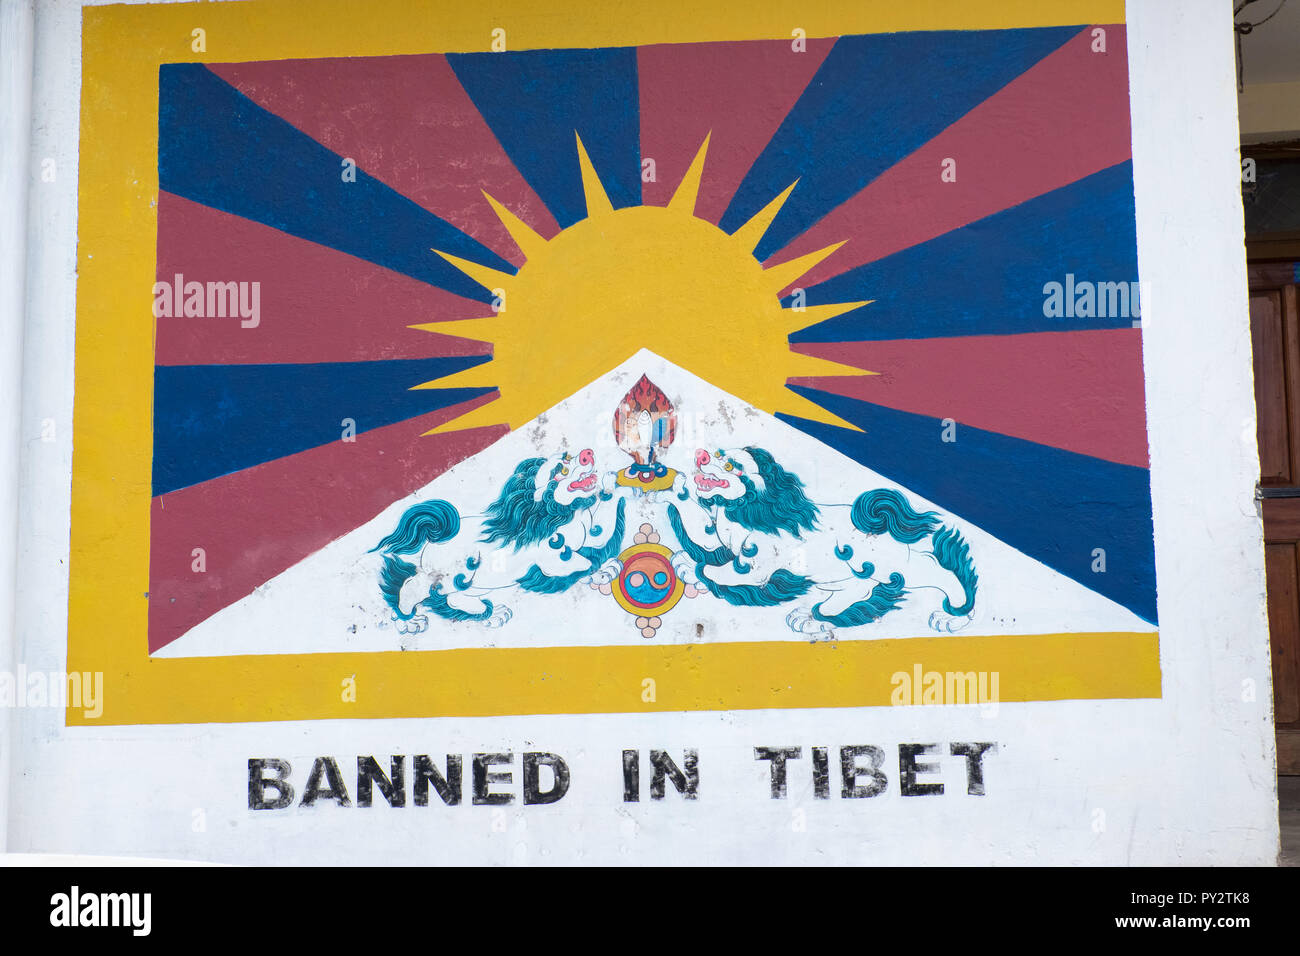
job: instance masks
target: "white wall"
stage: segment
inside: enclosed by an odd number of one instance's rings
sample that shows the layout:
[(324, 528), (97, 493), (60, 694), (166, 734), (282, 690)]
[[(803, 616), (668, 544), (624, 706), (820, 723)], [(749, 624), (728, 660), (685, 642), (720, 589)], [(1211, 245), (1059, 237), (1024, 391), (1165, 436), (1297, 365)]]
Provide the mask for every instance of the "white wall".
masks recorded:
[[(1230, 3), (1133, 0), (1128, 11), (1140, 273), (1151, 289), (1143, 301), (1164, 697), (1159, 700), (1003, 704), (992, 719), (974, 711), (925, 708), (262, 724), (221, 726), (64, 728), (59, 710), (25, 710), (10, 826), (10, 850), (123, 854), (251, 862), (442, 860), (512, 863), (778, 862), (1191, 864), (1272, 863), (1278, 846), (1260, 520), (1252, 497), (1257, 471), (1241, 214)], [(49, 0), (38, 10), (32, 166), (57, 156), (59, 179), (32, 192), (23, 422), (19, 656), (32, 669), (61, 669), (65, 647), (75, 246), (79, 7), (71, 0)], [(245, 785), (248, 756), (292, 759), (298, 788), (314, 755), (333, 754), (349, 779), (356, 755), (469, 753), (497, 750), (551, 750), (568, 758), (574, 781), (566, 799), (550, 807), (315, 808), (249, 812)], [(947, 792), (938, 797), (902, 798), (889, 762), (890, 791), (870, 800), (812, 800), (808, 778), (810, 746), (997, 740), (999, 753), (986, 759), (986, 796), (967, 796), (960, 758), (940, 757)], [(632, 748), (699, 749), (702, 778), (700, 800), (621, 802), (620, 750)], [(753, 760), (754, 745), (802, 745), (805, 759), (793, 764), (788, 801), (769, 799), (766, 764)], [(58, 422), (57, 442), (38, 442), (41, 419)]]
[[(25, 312), (27, 158), (29, 150), (34, 31), (33, 9), (30, 0), (1, 0), (0, 5), (0, 410), (0, 514), (16, 514), (19, 495), (19, 444), (23, 329)], [(6, 524), (0, 534), (0, 667), (10, 671), (16, 666), (16, 647), (12, 639), (16, 612), (17, 537), (14, 527)], [(0, 712), (0, 823), (7, 819), (11, 758), (11, 721), (9, 713)], [(6, 848), (6, 833), (0, 828), (0, 853)]]

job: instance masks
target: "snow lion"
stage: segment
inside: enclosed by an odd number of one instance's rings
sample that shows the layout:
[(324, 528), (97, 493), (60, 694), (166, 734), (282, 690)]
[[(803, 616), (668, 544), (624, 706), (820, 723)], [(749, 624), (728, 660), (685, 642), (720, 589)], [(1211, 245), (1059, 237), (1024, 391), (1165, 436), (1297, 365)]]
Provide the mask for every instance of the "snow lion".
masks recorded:
[(508, 607), (488, 597), (515, 589), (552, 594), (562, 592), (581, 581), (607, 582), (622, 570), (616, 557), (623, 547), (625, 499), (619, 498), (613, 523), (607, 530), (597, 523), (597, 512), (612, 496), (614, 473), (598, 476), (593, 451), (585, 449), (575, 458), (567, 453), (526, 459), (518, 464), (493, 503), (480, 515), (464, 516), (447, 500), (431, 500), (410, 506), (395, 527), (373, 550), (382, 553), (381, 590), (401, 632), (420, 632), (428, 627), (428, 613), (452, 622), (477, 621), (493, 628), (505, 624), (513, 614)]
[(915, 510), (903, 493), (887, 487), (863, 492), (852, 504), (816, 504), (806, 496), (801, 478), (782, 467), (766, 449), (751, 447), (696, 451), (694, 473), (679, 480), (677, 498), (697, 506), (669, 506), (669, 522), (682, 548), (673, 557), (673, 567), (685, 580), (734, 605), (771, 606), (790, 604), (814, 592), (821, 600), (792, 609), (785, 618), (793, 631), (830, 637), (836, 629), (871, 624), (909, 600), (933, 600), (937, 605), (928, 622), (936, 631), (954, 631), (965, 625), (974, 609), (978, 577), (961, 532), (942, 524), (936, 512)]

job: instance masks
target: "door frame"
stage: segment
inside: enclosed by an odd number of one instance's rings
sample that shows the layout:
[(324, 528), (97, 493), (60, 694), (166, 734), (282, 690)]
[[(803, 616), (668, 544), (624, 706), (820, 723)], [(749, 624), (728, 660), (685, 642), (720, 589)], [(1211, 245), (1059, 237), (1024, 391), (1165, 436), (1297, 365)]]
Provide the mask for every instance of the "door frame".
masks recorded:
[[(1276, 284), (1284, 286), (1300, 284), (1300, 233), (1294, 240), (1279, 234), (1271, 234), (1267, 237), (1248, 238), (1246, 242), (1248, 283), (1249, 289)], [(1282, 775), (1300, 775), (1300, 726), (1278, 727), (1274, 710), (1274, 726), (1277, 749), (1277, 774)], [(1294, 514), (1295, 498), (1285, 502), (1268, 493), (1270, 489), (1262, 487), (1262, 474), (1256, 485), (1256, 494), (1266, 545), (1268, 540), (1267, 526), (1300, 521)], [(1270, 632), (1270, 657), (1274, 656), (1276, 649)], [(1272, 688), (1274, 706), (1276, 701), (1276, 688)], [(1295, 537), (1300, 538), (1300, 527), (1296, 527)], [(1252, 375), (1255, 368), (1255, 360), (1252, 355)]]

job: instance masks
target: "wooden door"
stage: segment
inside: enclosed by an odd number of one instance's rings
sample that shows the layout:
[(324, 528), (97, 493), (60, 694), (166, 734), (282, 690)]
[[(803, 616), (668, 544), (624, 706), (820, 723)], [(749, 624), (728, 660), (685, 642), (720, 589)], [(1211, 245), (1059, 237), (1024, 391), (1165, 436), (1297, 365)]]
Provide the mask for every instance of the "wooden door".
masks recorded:
[(1266, 561), (1266, 580), (1278, 753), (1279, 774), (1300, 774), (1300, 316), (1296, 305), (1300, 263), (1258, 263), (1249, 265), (1250, 309), (1260, 461), (1259, 494), (1262, 506)]

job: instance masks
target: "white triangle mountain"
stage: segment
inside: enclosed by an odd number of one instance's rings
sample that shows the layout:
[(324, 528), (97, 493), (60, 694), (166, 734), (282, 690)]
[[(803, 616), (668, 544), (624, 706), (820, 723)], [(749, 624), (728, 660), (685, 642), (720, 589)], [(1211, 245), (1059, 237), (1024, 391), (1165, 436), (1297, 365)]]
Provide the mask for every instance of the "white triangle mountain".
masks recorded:
[[(372, 551), (412, 505), (438, 498), (452, 503), (462, 516), (481, 515), (521, 460), (591, 449), (600, 473), (624, 469), (631, 461), (618, 446), (612, 427), (614, 409), (643, 374), (667, 395), (677, 410), (677, 435), (664, 461), (684, 473), (691, 470), (696, 449), (761, 447), (803, 481), (808, 497), (820, 505), (850, 505), (862, 492), (882, 488), (901, 491), (915, 509), (934, 511), (965, 538), (979, 577), (977, 601), (962, 636), (1156, 630), (1130, 611), (1009, 546), (983, 530), (645, 349), (613, 370), (477, 454), (462, 461), (424, 487), (257, 588), (254, 593), (208, 618), (154, 655), (173, 657), (425, 649), (809, 640), (786, 624), (789, 610), (817, 602), (816, 592), (779, 607), (733, 606), (704, 591), (664, 612), (659, 629), (648, 639), (614, 598), (581, 583), (555, 595), (511, 589), (492, 599), (510, 607), (511, 618), (500, 627), (430, 616), (422, 633), (399, 628), (379, 586), (384, 557)], [(837, 641), (938, 636), (929, 624), (935, 601), (909, 600), (871, 624), (835, 628)], [(653, 524), (664, 545), (677, 550), (676, 539), (664, 518), (668, 502), (691, 508), (669, 492), (656, 499), (620, 492), (627, 497), (627, 545), (643, 522)], [(835, 547), (814, 537), (805, 547)]]

